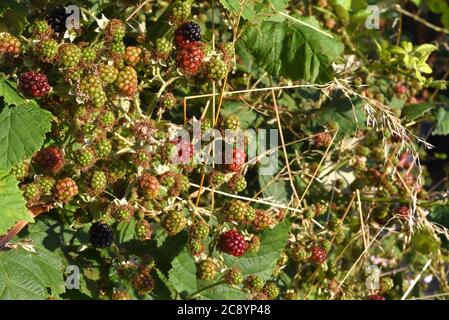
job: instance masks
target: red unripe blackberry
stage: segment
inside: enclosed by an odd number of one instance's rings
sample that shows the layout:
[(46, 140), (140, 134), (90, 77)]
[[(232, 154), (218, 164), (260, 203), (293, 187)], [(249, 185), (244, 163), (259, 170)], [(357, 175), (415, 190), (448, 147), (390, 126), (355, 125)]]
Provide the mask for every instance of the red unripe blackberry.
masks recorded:
[(246, 160), (246, 155), (245, 151), (239, 148), (234, 148), (232, 154), (232, 158), (230, 154), (225, 156), (225, 160), (226, 166), (230, 171), (237, 172), (241, 170)]
[(175, 35), (175, 43), (178, 48), (182, 50), (188, 49), (199, 48), (201, 47), (202, 43), (199, 41), (190, 41), (186, 39), (181, 35)]
[(141, 48), (133, 46), (130, 46), (126, 48), (126, 49), (124, 57), (126, 63), (131, 66), (135, 66), (141, 59), (141, 56), (142, 52)]
[(408, 89), (407, 88), (404, 84), (398, 84), (394, 86), (394, 92), (401, 95), (402, 94), (403, 94), (407, 93)]
[(34, 158), (34, 160), (38, 167), (47, 172), (54, 174), (58, 173), (62, 168), (64, 164), (64, 154), (62, 150), (56, 147), (47, 147), (47, 148), (40, 150)]
[(143, 194), (150, 198), (154, 198), (158, 196), (160, 188), (160, 184), (157, 178), (153, 176), (148, 173), (144, 173), (140, 179), (139, 184)]
[(247, 245), (243, 236), (238, 231), (234, 230), (230, 230), (221, 235), (219, 242), (219, 246), (220, 250), (224, 252), (232, 255), (237, 257), (243, 255), (247, 249)]
[(20, 90), (28, 97), (41, 97), (47, 95), (51, 88), (51, 87), (45, 74), (30, 71), (23, 74), (19, 77), (19, 81), (18, 85)]
[(179, 58), (180, 66), (186, 75), (191, 76), (198, 74), (201, 68), (204, 58), (204, 53), (200, 47), (194, 46), (196, 47), (189, 47), (181, 50)]
[(329, 132), (325, 131), (324, 132), (318, 133), (314, 138), (314, 143), (316, 147), (321, 148), (326, 148), (331, 144), (332, 140), (332, 136)]
[(154, 280), (151, 274), (151, 268), (147, 267), (143, 267), (138, 270), (138, 271), (134, 280), (134, 287), (138, 293), (138, 294), (142, 296), (146, 294), (151, 292), (154, 288)]
[(400, 206), (396, 211), (398, 217), (403, 219), (407, 219), (410, 213), (410, 210), (408, 206), (404, 205), (402, 206)]
[(327, 257), (327, 253), (325, 249), (321, 247), (317, 246), (313, 246), (311, 250), (311, 257), (312, 261), (318, 264), (319, 264), (323, 263), (326, 259)]
[(59, 200), (66, 203), (70, 201), (74, 196), (78, 194), (78, 188), (76, 182), (72, 179), (68, 177), (58, 180), (55, 186), (55, 197)]
[(8, 33), (4, 32), (5, 33), (0, 33), (0, 55), (3, 54), (9, 54), (15, 56), (19, 54), (21, 50), (21, 44), (18, 38), (15, 37)]
[(133, 96), (137, 93), (138, 89), (138, 80), (137, 73), (134, 68), (130, 66), (126, 66), (119, 72), (116, 80), (115, 83), (119, 90), (125, 95), (129, 96)]
[(95, 222), (91, 227), (89, 231), (89, 240), (92, 245), (97, 248), (104, 248), (108, 247), (112, 244), (114, 237), (113, 232), (110, 226), (104, 223), (99, 222)]
[(372, 295), (368, 296), (368, 299), (371, 300), (386, 300), (386, 298), (385, 297), (381, 295), (375, 294), (376, 295)]

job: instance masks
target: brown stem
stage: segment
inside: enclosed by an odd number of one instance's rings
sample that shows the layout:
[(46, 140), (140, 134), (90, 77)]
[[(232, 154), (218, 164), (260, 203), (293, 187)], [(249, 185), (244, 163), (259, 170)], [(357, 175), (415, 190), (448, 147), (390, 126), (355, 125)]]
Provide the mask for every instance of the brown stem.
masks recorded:
[[(28, 225), (28, 221), (21, 221), (17, 222), (15, 226), (9, 230), (7, 234), (3, 236), (0, 237), (0, 250), (4, 248), (8, 242), (12, 240), (24, 227)], [(47, 212), (56, 207), (56, 203), (54, 203), (50, 204), (38, 205), (34, 206), (28, 210), (28, 214), (33, 218), (37, 217), (39, 215), (44, 212)]]

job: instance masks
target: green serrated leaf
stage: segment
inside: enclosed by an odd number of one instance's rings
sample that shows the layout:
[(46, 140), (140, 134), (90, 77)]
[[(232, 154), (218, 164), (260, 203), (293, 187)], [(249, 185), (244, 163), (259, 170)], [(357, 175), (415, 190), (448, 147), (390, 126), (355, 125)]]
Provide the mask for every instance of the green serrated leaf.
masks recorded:
[(445, 1), (437, 0), (429, 0), (425, 2), (427, 3), (427, 5), (432, 12), (437, 13), (443, 13), (448, 7), (447, 3), (443, 2)]
[(357, 99), (353, 99), (351, 102), (347, 97), (341, 96), (340, 97), (332, 100), (324, 104), (313, 119), (309, 123), (312, 127), (316, 127), (320, 130), (324, 127), (330, 124), (337, 124), (339, 129), (337, 139), (353, 134), (358, 128), (366, 128), (366, 115), (363, 110), (362, 103)]
[(63, 274), (61, 270), (61, 263), (57, 255), (46, 250), (42, 247), (35, 247), (35, 252), (27, 251), (19, 247), (18, 249), (0, 252), (0, 300), (25, 300), (29, 299), (38, 300), (46, 299), (49, 295), (46, 288), (50, 288), (53, 295), (58, 295), (65, 291), (64, 284)]
[(137, 237), (135, 231), (136, 224), (136, 220), (137, 219), (133, 218), (129, 221), (124, 221), (117, 224), (116, 231), (116, 239), (120, 242), (118, 243), (123, 243), (132, 240), (137, 239)]
[(4, 234), (19, 221), (22, 220), (30, 222), (35, 222), (28, 213), (22, 194), (18, 187), (18, 181), (12, 176), (0, 172), (0, 235)]
[(446, 105), (445, 107), (441, 107), (436, 110), (435, 119), (436, 117), (436, 126), (432, 133), (434, 135), (445, 135), (449, 134), (449, 109)]
[[(281, 22), (265, 21), (256, 27), (248, 28), (241, 39), (250, 53), (256, 58), (256, 62), (274, 76), (284, 76), (296, 80), (304, 80), (310, 82), (316, 81), (321, 82), (329, 81), (333, 76), (333, 71), (331, 63), (337, 61), (340, 57), (344, 47), (342, 42), (335, 37), (331, 38), (311, 28), (290, 20)], [(304, 19), (294, 17), (317, 28), (317, 21), (311, 18)]]
[(422, 103), (418, 104), (408, 105), (403, 108), (401, 112), (402, 117), (409, 121), (412, 121), (423, 115), (429, 111), (433, 108), (433, 105), (429, 103)]
[(20, 163), (27, 158), (32, 156), (43, 144), (45, 137), (45, 133), (51, 129), (51, 123), (52, 117), (51, 113), (38, 107), (36, 103), (31, 103), (15, 107), (5, 107), (0, 115), (0, 170), (7, 170), (13, 166)]
[(6, 105), (19, 105), (24, 104), (27, 102), (26, 101), (22, 96), (17, 93), (16, 86), (14, 83), (6, 79), (0, 79), (0, 96), (3, 97), (4, 101)]
[(0, 4), (0, 31), (7, 31), (13, 34), (18, 35), (22, 33), (25, 27), (27, 21), (26, 16), (27, 18), (27, 12), (25, 8), (17, 2), (13, 0), (2, 0)]

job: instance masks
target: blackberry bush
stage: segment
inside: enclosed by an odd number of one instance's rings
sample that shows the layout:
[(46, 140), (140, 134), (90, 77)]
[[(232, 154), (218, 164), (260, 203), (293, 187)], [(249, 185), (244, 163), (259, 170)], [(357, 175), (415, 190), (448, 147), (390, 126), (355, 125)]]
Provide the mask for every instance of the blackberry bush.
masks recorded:
[[(447, 78), (447, 36), (449, 7), (442, 1), (407, 1), (383, 7), (379, 28), (369, 29), (365, 24), (363, 1), (259, 1), (246, 1), (242, 9), (232, 1), (100, 1), (77, 1), (81, 19), (75, 22), (59, 1), (6, 0), (0, 6), (0, 260), (16, 262), (0, 264), (0, 285), (3, 298), (32, 299), (211, 299), (294, 300), (323, 299), (327, 300), (444, 299), (447, 292), (448, 179), (446, 138), (449, 134)], [(63, 269), (69, 265), (80, 267), (80, 290), (65, 289)], [(20, 274), (20, 291), (13, 281)], [(44, 256), (49, 268), (37, 261)]]

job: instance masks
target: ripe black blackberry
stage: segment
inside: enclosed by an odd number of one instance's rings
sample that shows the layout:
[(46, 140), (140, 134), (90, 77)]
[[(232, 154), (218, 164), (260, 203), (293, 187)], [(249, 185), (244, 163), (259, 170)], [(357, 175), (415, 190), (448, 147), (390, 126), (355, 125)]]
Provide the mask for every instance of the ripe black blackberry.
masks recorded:
[(96, 222), (91, 227), (89, 231), (89, 239), (92, 245), (97, 248), (104, 248), (108, 247), (112, 244), (114, 236), (113, 237), (113, 232), (109, 225), (108, 225), (104, 223)]
[(180, 26), (176, 32), (177, 35), (182, 35), (185, 40), (192, 41), (200, 41), (201, 39), (201, 30), (200, 26), (196, 23), (192, 22), (186, 22), (188, 23), (184, 23), (181, 27)]
[(67, 26), (66, 23), (67, 19), (70, 15), (70, 13), (66, 13), (66, 9), (63, 7), (58, 7), (47, 16), (46, 19), (47, 21), (55, 32), (63, 34), (67, 30)]

